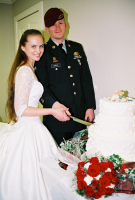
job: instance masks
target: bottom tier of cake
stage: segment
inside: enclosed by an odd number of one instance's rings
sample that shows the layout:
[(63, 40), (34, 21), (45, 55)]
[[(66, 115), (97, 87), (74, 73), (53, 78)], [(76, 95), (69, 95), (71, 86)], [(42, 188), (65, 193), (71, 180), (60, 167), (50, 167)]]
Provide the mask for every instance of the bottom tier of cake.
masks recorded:
[(113, 154), (117, 154), (118, 155), (123, 159), (126, 161), (135, 161), (135, 138), (123, 138), (125, 137), (118, 138), (116, 139), (114, 135), (114, 138), (105, 137), (101, 134), (97, 133), (95, 130), (95, 126), (93, 125), (89, 127), (88, 132), (88, 138), (89, 136), (86, 146), (86, 151), (93, 151), (93, 149), (95, 153), (100, 152), (103, 156), (107, 157)]

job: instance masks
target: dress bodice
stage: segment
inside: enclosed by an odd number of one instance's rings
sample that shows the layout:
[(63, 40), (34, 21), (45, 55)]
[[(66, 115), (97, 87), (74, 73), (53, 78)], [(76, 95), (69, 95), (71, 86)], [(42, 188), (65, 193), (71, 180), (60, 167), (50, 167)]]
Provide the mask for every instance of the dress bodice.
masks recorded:
[(39, 100), (43, 93), (43, 88), (42, 84), (35, 79), (35, 76), (31, 68), (27, 66), (21, 66), (18, 70), (16, 74), (15, 81), (15, 96), (14, 105), (16, 114), (18, 118), (20, 118), (23, 112), (28, 106), (33, 107), (38, 107)]
[(28, 102), (28, 106), (34, 107), (38, 107), (39, 99), (41, 98), (43, 91), (43, 87), (41, 83), (36, 80), (33, 80), (33, 81), (30, 92)]

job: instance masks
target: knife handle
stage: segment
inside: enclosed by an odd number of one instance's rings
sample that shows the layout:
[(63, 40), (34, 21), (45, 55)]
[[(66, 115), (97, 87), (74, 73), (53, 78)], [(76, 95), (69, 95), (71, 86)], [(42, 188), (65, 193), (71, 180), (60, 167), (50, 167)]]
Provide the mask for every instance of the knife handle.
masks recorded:
[(70, 115), (66, 115), (70, 118), (72, 119), (74, 118)]

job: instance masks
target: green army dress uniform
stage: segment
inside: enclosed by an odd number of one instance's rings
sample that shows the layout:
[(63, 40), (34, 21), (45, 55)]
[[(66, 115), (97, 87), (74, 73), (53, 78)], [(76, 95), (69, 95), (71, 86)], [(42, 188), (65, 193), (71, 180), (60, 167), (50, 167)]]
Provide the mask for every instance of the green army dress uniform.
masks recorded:
[[(91, 75), (85, 54), (81, 45), (81, 44), (71, 41), (65, 41), (66, 43), (67, 55), (65, 55), (63, 51), (50, 39), (45, 47), (45, 51), (40, 60), (35, 64), (36, 68), (36, 73), (38, 80), (42, 83), (44, 87), (44, 91), (43, 95), (41, 99), (41, 104), (42, 102), (44, 108), (51, 108), (56, 101), (57, 101), (69, 108), (69, 110), (73, 116), (84, 120), (85, 115), (85, 111), (90, 108), (96, 109), (95, 100), (95, 96), (93, 87), (93, 83)], [(50, 131), (56, 140), (58, 144), (62, 141), (65, 134), (69, 132), (75, 132), (87, 128), (83, 125), (78, 123), (71, 120), (66, 122), (61, 122), (59, 121), (51, 115), (43, 116), (43, 122)]]

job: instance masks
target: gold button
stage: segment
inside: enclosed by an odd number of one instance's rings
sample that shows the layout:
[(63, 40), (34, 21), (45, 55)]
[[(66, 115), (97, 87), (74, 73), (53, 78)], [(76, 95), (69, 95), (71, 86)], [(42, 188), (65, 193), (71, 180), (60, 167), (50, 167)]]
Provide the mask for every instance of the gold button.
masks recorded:
[(76, 95), (76, 92), (74, 92), (74, 95)]
[(71, 77), (73, 77), (72, 73), (70, 76)]
[(58, 68), (55, 68), (55, 70), (58, 70)]
[(73, 86), (75, 86), (75, 83), (73, 83)]
[(68, 69), (72, 68), (70, 67), (72, 66), (68, 66)]

